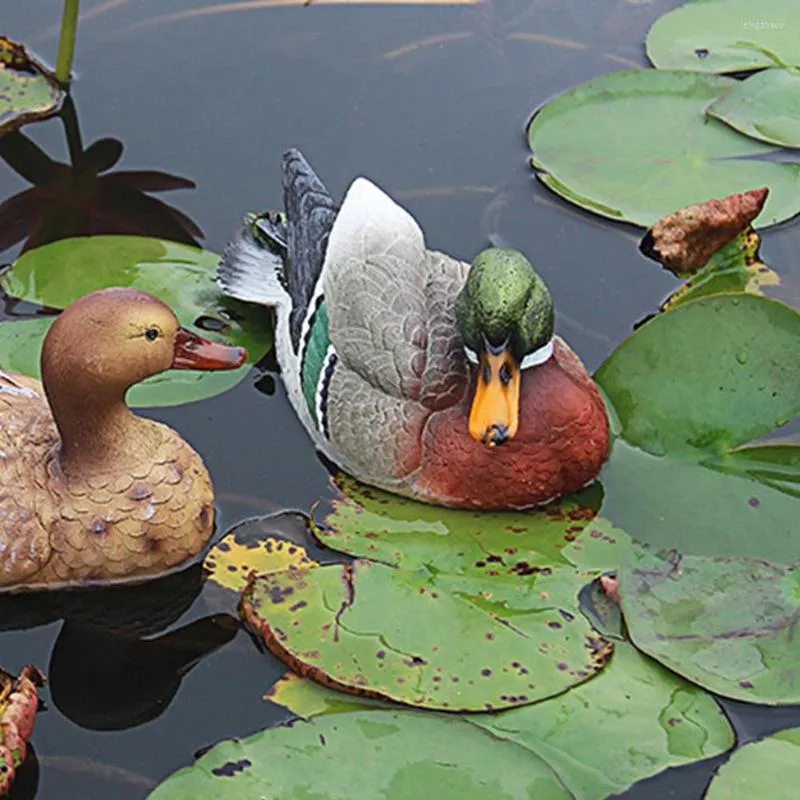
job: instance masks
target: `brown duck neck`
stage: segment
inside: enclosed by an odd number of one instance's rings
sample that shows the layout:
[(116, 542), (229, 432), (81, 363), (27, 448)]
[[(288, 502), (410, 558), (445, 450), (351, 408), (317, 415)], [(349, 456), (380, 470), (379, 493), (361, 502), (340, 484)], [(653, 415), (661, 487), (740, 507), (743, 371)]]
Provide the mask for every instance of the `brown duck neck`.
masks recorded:
[(114, 391), (104, 387), (104, 391), (79, 393), (73, 387), (53, 386), (48, 382), (45, 387), (53, 416), (61, 438), (60, 463), (67, 477), (73, 478), (101, 471), (114, 471), (141, 460), (140, 454), (152, 453), (155, 445), (153, 423), (138, 417), (129, 410), (124, 400), (125, 390)]

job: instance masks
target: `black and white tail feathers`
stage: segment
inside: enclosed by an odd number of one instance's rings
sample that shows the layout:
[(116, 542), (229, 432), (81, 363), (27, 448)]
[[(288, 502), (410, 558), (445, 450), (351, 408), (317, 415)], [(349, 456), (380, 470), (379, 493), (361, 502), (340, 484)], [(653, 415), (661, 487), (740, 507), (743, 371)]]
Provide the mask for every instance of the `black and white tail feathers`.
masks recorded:
[(225, 293), (238, 299), (269, 305), (277, 305), (289, 295), (291, 307), (289, 323), (290, 334), (295, 351), (299, 345), (303, 321), (323, 267), (328, 240), (337, 212), (336, 205), (327, 190), (301, 153), (295, 149), (283, 155), (282, 164), (284, 204), (285, 215), (268, 214), (245, 217), (245, 223), (225, 249), (218, 268), (217, 282)]

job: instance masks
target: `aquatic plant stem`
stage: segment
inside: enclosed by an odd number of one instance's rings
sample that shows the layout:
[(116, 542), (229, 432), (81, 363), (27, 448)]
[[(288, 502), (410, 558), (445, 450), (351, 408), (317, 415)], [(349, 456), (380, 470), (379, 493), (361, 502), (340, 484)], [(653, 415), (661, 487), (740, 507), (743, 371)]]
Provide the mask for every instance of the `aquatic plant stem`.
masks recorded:
[(71, 76), (71, 71), (74, 54), (79, 10), (79, 0), (64, 0), (58, 52), (55, 73), (57, 80), (63, 84), (68, 84)]

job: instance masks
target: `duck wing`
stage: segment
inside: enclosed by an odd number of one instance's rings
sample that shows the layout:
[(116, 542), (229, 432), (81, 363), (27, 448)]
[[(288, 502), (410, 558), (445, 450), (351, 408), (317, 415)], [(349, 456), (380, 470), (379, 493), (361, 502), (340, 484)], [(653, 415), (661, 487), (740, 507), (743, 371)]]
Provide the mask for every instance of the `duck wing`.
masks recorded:
[(21, 582), (41, 569), (50, 559), (51, 547), (45, 526), (52, 513), (52, 505), (47, 486), (46, 460), (59, 441), (58, 433), (38, 381), (0, 371), (0, 588)]
[(342, 368), (354, 372), (370, 387), (397, 400), (416, 402), (431, 412), (459, 402), (469, 377), (455, 316), (455, 301), (469, 268), (465, 263), (426, 248), (423, 234), (413, 217), (367, 179), (359, 178), (351, 185), (329, 236), (322, 279), (330, 339)]

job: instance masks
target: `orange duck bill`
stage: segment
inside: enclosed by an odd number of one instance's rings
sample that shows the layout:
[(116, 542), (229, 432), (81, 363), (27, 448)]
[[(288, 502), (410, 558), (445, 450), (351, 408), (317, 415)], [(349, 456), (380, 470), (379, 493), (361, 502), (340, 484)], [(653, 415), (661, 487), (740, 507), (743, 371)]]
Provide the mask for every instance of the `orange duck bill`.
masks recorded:
[(469, 431), (471, 436), (478, 441), (491, 447), (504, 443), (515, 436), (518, 428), (519, 415), (520, 369), (508, 350), (504, 349), (498, 353), (481, 353), (478, 368), (478, 376), (469, 418)]
[(209, 341), (181, 327), (176, 334), (174, 348), (173, 369), (189, 369), (209, 371), (216, 370), (229, 370), (238, 368), (243, 364), (247, 356), (246, 348), (230, 346)]

